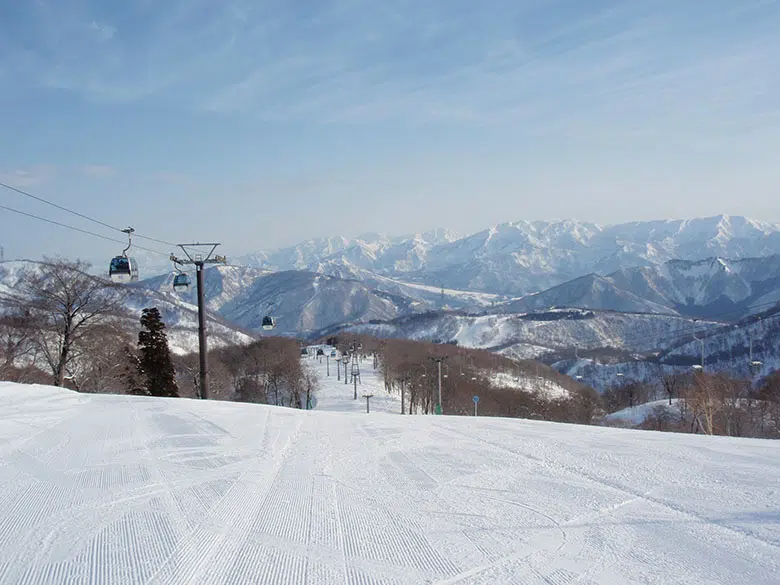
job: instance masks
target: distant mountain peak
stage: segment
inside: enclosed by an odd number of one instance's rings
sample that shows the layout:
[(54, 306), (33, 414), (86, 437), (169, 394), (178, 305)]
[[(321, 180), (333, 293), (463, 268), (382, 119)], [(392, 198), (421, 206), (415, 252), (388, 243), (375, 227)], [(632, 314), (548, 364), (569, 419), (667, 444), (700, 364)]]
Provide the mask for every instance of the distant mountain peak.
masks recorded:
[(337, 237), (313, 239), (284, 249), (238, 258), (237, 262), (274, 269), (308, 269), (353, 278), (360, 272), (409, 280), (425, 285), (517, 296), (546, 289), (590, 272), (606, 275), (625, 267), (658, 266), (672, 259), (697, 260), (717, 256), (725, 258), (759, 257), (780, 252), (780, 226), (739, 216), (720, 214), (711, 217), (628, 222), (602, 226), (598, 224), (569, 218), (546, 220), (519, 219), (495, 224), (462, 238), (444, 227), (400, 237), (390, 237), (377, 233), (366, 233), (356, 238)]

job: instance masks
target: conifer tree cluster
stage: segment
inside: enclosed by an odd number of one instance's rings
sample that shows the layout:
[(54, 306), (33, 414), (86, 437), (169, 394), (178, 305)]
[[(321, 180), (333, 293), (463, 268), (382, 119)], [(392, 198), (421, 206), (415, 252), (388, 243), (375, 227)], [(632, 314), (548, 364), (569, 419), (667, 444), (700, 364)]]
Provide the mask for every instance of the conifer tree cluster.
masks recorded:
[(155, 307), (143, 309), (140, 322), (143, 329), (138, 333), (138, 348), (140, 354), (138, 364), (140, 373), (145, 380), (147, 393), (152, 396), (169, 397), (179, 397), (174, 367), (171, 357), (164, 325), (159, 310)]

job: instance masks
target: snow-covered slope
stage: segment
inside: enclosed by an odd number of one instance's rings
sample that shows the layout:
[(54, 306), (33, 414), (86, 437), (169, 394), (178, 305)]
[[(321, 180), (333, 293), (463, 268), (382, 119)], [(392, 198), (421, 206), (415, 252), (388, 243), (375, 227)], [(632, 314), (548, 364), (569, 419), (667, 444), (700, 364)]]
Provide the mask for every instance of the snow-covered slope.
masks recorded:
[[(277, 333), (303, 333), (345, 322), (392, 318), (398, 315), (446, 306), (454, 308), (486, 307), (497, 299), (495, 295), (435, 288), (420, 284), (408, 283), (353, 267), (345, 271), (332, 270), (334, 276), (302, 270), (274, 272), (250, 267), (230, 265), (208, 267), (204, 272), (205, 293), (208, 309), (249, 330), (259, 330), (263, 316), (270, 314), (277, 318)], [(172, 287), (173, 272), (138, 282), (140, 286), (173, 296)], [(190, 292), (177, 294), (178, 298), (196, 304), (194, 287)]]
[[(665, 347), (679, 340), (680, 336), (692, 330), (692, 322), (687, 319), (669, 315), (620, 313), (583, 310), (553, 310), (526, 314), (490, 314), (477, 316), (446, 312), (407, 316), (385, 323), (365, 324), (349, 327), (348, 330), (386, 337), (447, 342), (455, 341), (461, 346), (499, 351), (514, 357), (537, 357), (551, 351), (573, 352), (575, 348), (582, 350), (608, 347), (640, 352), (650, 351)], [(718, 325), (714, 323), (702, 322), (698, 325), (701, 330)]]
[(659, 265), (623, 268), (607, 276), (592, 274), (581, 277), (541, 292), (529, 295), (501, 305), (506, 312), (518, 312), (542, 309), (552, 306), (624, 311), (678, 314), (700, 317), (735, 319), (744, 314), (755, 312), (780, 299), (780, 254), (765, 257), (731, 260), (715, 257), (696, 261), (682, 260), (671, 260)]
[(306, 271), (283, 271), (268, 274), (255, 280), (244, 294), (231, 300), (220, 308), (220, 314), (231, 321), (252, 330), (259, 330), (263, 317), (269, 314), (275, 317), (277, 326), (275, 334), (288, 334), (320, 329), (334, 324), (362, 320), (393, 318), (408, 308), (409, 300), (403, 297), (385, 294), (367, 287), (358, 281), (346, 280)]
[(240, 583), (274, 585), (370, 583), (375, 585), (553, 583), (710, 583), (714, 585), (775, 585), (780, 567), (780, 526), (776, 520), (780, 505), (778, 444), (771, 441), (643, 432), (508, 419), (405, 416), (378, 413), (297, 411), (267, 406), (142, 397), (82, 395), (54, 388), (0, 383), (0, 585), (62, 585), (66, 583), (202, 585)]
[(604, 423), (610, 425), (620, 425), (628, 427), (635, 427), (640, 425), (652, 415), (662, 412), (667, 414), (675, 420), (680, 420), (682, 416), (680, 408), (680, 400), (675, 398), (670, 401), (666, 399), (656, 400), (619, 410), (604, 417)]
[[(204, 271), (204, 296), (207, 308), (211, 311), (218, 312), (229, 302), (244, 295), (258, 278), (272, 274), (270, 271), (251, 267), (227, 265), (229, 266), (214, 265), (207, 267)], [(176, 272), (168, 272), (168, 273), (139, 281), (139, 286), (165, 293), (173, 293), (173, 280)], [(197, 297), (194, 272), (189, 274), (193, 283), (189, 292), (175, 293), (177, 297), (193, 305), (197, 305)]]
[(622, 269), (608, 276), (609, 280), (616, 287), (633, 293), (649, 302), (656, 303), (685, 314), (711, 316), (728, 313), (732, 319), (757, 311), (751, 306), (756, 305), (765, 306), (767, 302), (778, 300), (777, 292), (780, 284), (780, 256), (773, 255), (767, 257), (732, 260), (716, 257), (695, 261), (673, 260), (658, 266)]
[[(149, 290), (139, 287), (128, 287), (124, 305), (128, 311), (126, 318), (128, 327), (137, 329), (142, 310), (148, 307), (157, 307), (167, 328), (167, 334), (171, 351), (180, 354), (198, 351), (198, 324), (197, 305), (182, 301), (173, 294), (166, 294)], [(229, 322), (212, 312), (207, 312), (207, 329), (210, 348), (248, 343), (256, 339), (253, 335)]]
[(636, 294), (631, 289), (618, 287), (611, 278), (590, 274), (551, 288), (542, 292), (533, 294), (503, 304), (498, 307), (508, 313), (515, 313), (536, 311), (554, 307), (569, 307), (630, 312), (640, 312), (666, 314), (676, 314), (675, 310), (662, 304)]
[[(318, 411), (336, 412), (360, 414), (366, 412), (367, 408), (365, 395), (371, 395), (368, 406), (369, 413), (400, 413), (400, 394), (390, 394), (385, 388), (383, 379), (379, 371), (373, 369), (371, 360), (361, 361), (361, 372), (356, 400), (353, 379), (349, 378), (345, 384), (343, 368), (337, 372), (338, 363), (332, 358), (318, 357), (313, 353), (310, 357), (302, 358), (304, 366), (313, 372), (318, 380), (319, 384), (314, 401), (313, 408)], [(338, 353), (339, 359), (342, 354)]]

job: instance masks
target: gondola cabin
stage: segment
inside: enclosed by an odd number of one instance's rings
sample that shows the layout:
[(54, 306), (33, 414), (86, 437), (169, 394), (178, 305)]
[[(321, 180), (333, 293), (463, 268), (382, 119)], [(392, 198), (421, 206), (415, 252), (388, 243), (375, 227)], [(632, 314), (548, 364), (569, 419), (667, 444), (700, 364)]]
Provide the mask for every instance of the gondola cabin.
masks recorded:
[(274, 329), (276, 324), (274, 318), (269, 316), (265, 316), (262, 321), (262, 328), (265, 330), (270, 330)]
[(191, 279), (188, 275), (184, 273), (179, 273), (181, 274), (176, 274), (173, 280), (173, 287), (176, 292), (186, 292), (190, 290), (191, 283)]
[(130, 258), (126, 256), (117, 256), (112, 259), (109, 268), (109, 276), (112, 281), (118, 283), (124, 283), (133, 282), (138, 280), (138, 266), (134, 258)]

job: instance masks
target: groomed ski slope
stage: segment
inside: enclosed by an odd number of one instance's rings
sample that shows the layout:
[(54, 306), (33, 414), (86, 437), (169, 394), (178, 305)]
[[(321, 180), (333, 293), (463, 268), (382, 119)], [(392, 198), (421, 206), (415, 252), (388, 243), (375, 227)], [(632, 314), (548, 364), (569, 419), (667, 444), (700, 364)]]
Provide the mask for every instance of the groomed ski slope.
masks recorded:
[(314, 409), (320, 411), (361, 413), (366, 414), (366, 395), (372, 395), (369, 399), (369, 413), (381, 413), (400, 414), (400, 396), (396, 394), (389, 394), (385, 388), (380, 373), (373, 368), (373, 360), (369, 358), (361, 359), (359, 363), (360, 370), (359, 383), (357, 387), (357, 400), (355, 400), (355, 388), (349, 364), (347, 368), (347, 385), (345, 383), (343, 366), (337, 374), (335, 359), (330, 359), (329, 365), (324, 357), (303, 358), (302, 364), (316, 372), (319, 383), (319, 387), (314, 402)]
[[(364, 413), (364, 400), (352, 401), (352, 388), (327, 382), (318, 406), (342, 412), (297, 411), (267, 406), (171, 399), (79, 394), (48, 387), (0, 383), (0, 583), (5, 584), (383, 584), (690, 584), (758, 585), (780, 583), (780, 443), (643, 432), (506, 419), (405, 416), (380, 412)], [(370, 366), (364, 368), (364, 385), (377, 384)]]

